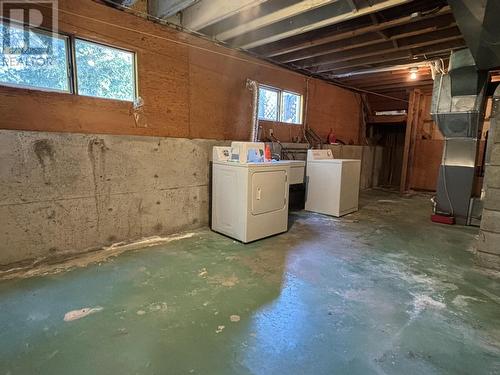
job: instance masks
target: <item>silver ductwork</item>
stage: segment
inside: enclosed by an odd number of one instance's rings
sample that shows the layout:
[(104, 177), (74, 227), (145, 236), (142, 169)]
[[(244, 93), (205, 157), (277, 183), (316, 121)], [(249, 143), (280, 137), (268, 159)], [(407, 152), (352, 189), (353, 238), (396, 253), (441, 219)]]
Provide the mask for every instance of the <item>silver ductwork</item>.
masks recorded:
[(246, 79), (246, 88), (252, 92), (252, 112), (251, 127), (250, 142), (257, 142), (259, 137), (259, 132), (258, 109), (258, 103), (259, 89), (258, 84), (255, 80)]
[(454, 216), (458, 224), (466, 224), (470, 222), (472, 210), (471, 203), (478, 147), (482, 126), (485, 97), (486, 80), (487, 76), (486, 72), (478, 71), (471, 53), (468, 49), (452, 52), (447, 73), (439, 72), (435, 75), (431, 108), (431, 115), (438, 126), (445, 139), (442, 161), (439, 174), (436, 199), (436, 209), (438, 213)]
[(496, 0), (447, 0), (452, 10), (454, 17), (479, 70), (488, 70), (500, 67), (500, 43), (498, 43), (500, 32), (500, 23), (498, 19), (500, 12), (500, 1)]

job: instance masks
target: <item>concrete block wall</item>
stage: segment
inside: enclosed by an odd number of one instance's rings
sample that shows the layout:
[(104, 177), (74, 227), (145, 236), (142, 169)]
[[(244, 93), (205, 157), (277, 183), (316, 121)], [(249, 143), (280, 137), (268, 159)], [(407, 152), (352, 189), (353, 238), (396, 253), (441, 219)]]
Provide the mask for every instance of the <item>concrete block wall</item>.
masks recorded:
[(486, 165), (484, 182), (485, 192), (484, 208), (482, 217), (481, 226), (477, 247), (477, 261), (483, 266), (500, 270), (500, 139), (498, 123), (500, 119), (500, 98), (497, 94), (493, 104), (494, 107), (490, 124), (490, 128), (491, 152), (487, 157), (489, 160)]
[(127, 241), (155, 235), (164, 235), (207, 225), (209, 216), (209, 160), (213, 146), (228, 143), (211, 140), (193, 140), (177, 138), (103, 135), (94, 135), (0, 130), (0, 267), (18, 262), (47, 257), (57, 257), (99, 248), (121, 241)]

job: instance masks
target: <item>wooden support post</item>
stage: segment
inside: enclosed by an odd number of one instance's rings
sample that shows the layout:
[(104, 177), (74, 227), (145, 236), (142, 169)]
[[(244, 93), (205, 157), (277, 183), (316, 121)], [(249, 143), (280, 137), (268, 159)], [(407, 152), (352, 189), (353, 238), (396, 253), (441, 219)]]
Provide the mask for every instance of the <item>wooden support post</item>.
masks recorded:
[(413, 163), (418, 123), (420, 112), (421, 93), (417, 88), (411, 91), (409, 100), (407, 121), (406, 126), (405, 141), (403, 153), (403, 159), (400, 186), (400, 193), (402, 194), (409, 190), (409, 185), (411, 169), (411, 164)]
[(407, 177), (406, 182), (405, 191), (407, 191), (411, 188), (412, 184), (414, 168), (416, 146), (419, 127), (421, 127), (422, 111), (422, 102), (423, 96), (420, 90), (415, 90), (415, 100), (413, 120), (411, 138), (410, 143), (410, 147), (408, 159)]
[(367, 120), (372, 115), (372, 111), (369, 103), (367, 99), (366, 94), (361, 94), (360, 97), (361, 97), (361, 101), (360, 126), (358, 138), (359, 138), (359, 144), (364, 145), (368, 143), (367, 140), (366, 132)]

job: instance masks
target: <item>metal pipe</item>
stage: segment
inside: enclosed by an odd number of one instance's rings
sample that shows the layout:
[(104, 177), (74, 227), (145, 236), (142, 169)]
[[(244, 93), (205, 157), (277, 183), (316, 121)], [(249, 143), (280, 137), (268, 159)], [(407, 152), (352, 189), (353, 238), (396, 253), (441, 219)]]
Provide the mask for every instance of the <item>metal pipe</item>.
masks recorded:
[(397, 70), (403, 70), (411, 68), (415, 68), (426, 67), (430, 66), (435, 60), (429, 60), (429, 61), (414, 63), (394, 66), (388, 67), (375, 68), (363, 70), (347, 73), (335, 75), (330, 75), (330, 78), (346, 78), (354, 76), (384, 72), (389, 72)]

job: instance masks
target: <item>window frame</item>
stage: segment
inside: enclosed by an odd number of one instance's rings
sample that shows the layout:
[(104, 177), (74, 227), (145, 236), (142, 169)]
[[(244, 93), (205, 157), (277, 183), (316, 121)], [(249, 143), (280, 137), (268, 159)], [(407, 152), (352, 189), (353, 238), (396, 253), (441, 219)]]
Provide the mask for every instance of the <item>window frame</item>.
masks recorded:
[(262, 88), (269, 91), (273, 91), (276, 92), (277, 96), (277, 109), (276, 118), (275, 120), (271, 120), (264, 118), (260, 118), (258, 113), (259, 111), (259, 101), (258, 99), (257, 101), (257, 116), (258, 120), (274, 122), (278, 122), (280, 121), (281, 99), (281, 90), (275, 87), (270, 86), (262, 84), (258, 84), (258, 98), (259, 100), (260, 96), (260, 89)]
[(284, 121), (283, 118), (283, 113), (280, 107), (280, 122), (282, 122), (286, 124), (295, 125), (302, 125), (303, 123), (303, 118), (302, 114), (303, 112), (303, 95), (300, 94), (292, 91), (286, 90), (282, 90), (281, 93), (281, 107), (284, 107), (284, 102), (283, 104), (284, 99), (284, 95), (282, 94), (289, 94), (297, 96), (299, 99), (299, 111), (298, 122), (292, 122)]
[(66, 77), (68, 85), (68, 90), (63, 90), (50, 88), (37, 86), (19, 84), (3, 82), (0, 82), (0, 86), (29, 90), (73, 95), (75, 94), (74, 90), (73, 73), (74, 69), (72, 55), (72, 37), (70, 34), (58, 32), (54, 32), (40, 27), (32, 27), (29, 25), (19, 23), (14, 20), (8, 19), (8, 24), (5, 18), (0, 17), (0, 23), (8, 27), (18, 27), (21, 29), (48, 36), (52, 38), (60, 39), (65, 41), (66, 69)]
[[(124, 48), (119, 47), (106, 43), (98, 42), (82, 37), (74, 36), (71, 38), (72, 50), (72, 59), (74, 68), (73, 77), (74, 86), (75, 94), (79, 96), (90, 98), (94, 98), (108, 100), (114, 100), (124, 102), (132, 103), (136, 101), (139, 95), (138, 92), (138, 76), (137, 59), (137, 55), (135, 51), (128, 50)], [(78, 92), (78, 67), (76, 61), (76, 43), (77, 39), (84, 42), (117, 50), (128, 53), (132, 54), (132, 58), (133, 86), (133, 99), (129, 100), (88, 95), (83, 95)]]
[[(303, 114), (304, 96), (301, 94), (290, 90), (278, 88), (270, 85), (258, 83), (258, 88), (259, 90), (258, 95), (260, 95), (260, 88), (262, 88), (273, 91), (277, 92), (278, 96), (277, 111), (277, 120), (271, 120), (259, 117), (259, 100), (257, 100), (257, 109), (256, 107), (257, 115), (257, 120), (262, 121), (276, 122), (289, 125), (303, 125)], [(299, 115), (299, 122), (287, 122), (283, 120), (283, 115), (282, 111), (283, 105), (283, 94), (285, 93), (295, 95), (299, 97), (299, 104), (300, 108)]]
[[(138, 72), (137, 53), (135, 50), (131, 50), (106, 43), (89, 39), (84, 37), (80, 37), (75, 35), (58, 31), (56, 32), (40, 27), (33, 27), (27, 24), (23, 24), (14, 20), (4, 18), (0, 16), (0, 23), (7, 26), (16, 25), (20, 28), (38, 33), (47, 35), (51, 37), (65, 40), (66, 48), (66, 61), (67, 69), (68, 90), (61, 90), (28, 85), (15, 84), (0, 82), (0, 87), (5, 87), (45, 92), (74, 95), (82, 97), (107, 100), (111, 100), (128, 103), (134, 103), (139, 96)], [(114, 49), (132, 54), (132, 64), (133, 78), (134, 82), (133, 87), (134, 92), (132, 100), (128, 100), (113, 98), (108, 98), (86, 95), (80, 95), (78, 92), (78, 85), (75, 43), (77, 39), (89, 43)]]

